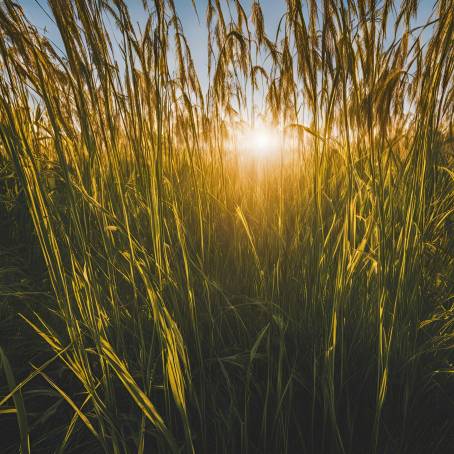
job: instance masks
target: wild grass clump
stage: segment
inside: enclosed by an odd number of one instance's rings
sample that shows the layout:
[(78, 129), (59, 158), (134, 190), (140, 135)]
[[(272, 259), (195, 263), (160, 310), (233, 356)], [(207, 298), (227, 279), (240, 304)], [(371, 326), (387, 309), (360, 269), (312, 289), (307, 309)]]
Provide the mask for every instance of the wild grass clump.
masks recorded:
[[(0, 226), (10, 239), (0, 242), (0, 312), (12, 337), (1, 336), (0, 365), (5, 380), (0, 387), (0, 415), (9, 429), (0, 443), (9, 452), (144, 452), (373, 453), (448, 452), (453, 443), (454, 197), (453, 146), (454, 3), (450, 0), (438, 0), (426, 25), (414, 27), (417, 1), (290, 1), (274, 36), (266, 34), (260, 2), (254, 1), (250, 10), (236, 0), (207, 2), (209, 80), (208, 92), (204, 94), (173, 0), (143, 2), (148, 19), (141, 31), (134, 26), (125, 1), (47, 0), (51, 16), (59, 30), (64, 48), (59, 49), (34, 27), (19, 5), (7, 0), (0, 7), (0, 210), (4, 214)], [(253, 126), (261, 115), (282, 134), (281, 158), (267, 165), (252, 162), (245, 167), (229, 140), (237, 124)]]

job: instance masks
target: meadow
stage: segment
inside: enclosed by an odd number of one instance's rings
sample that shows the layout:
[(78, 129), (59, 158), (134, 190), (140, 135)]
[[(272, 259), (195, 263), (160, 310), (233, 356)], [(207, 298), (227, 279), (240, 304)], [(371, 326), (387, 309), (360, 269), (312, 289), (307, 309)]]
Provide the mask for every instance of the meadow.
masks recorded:
[(286, 0), (286, 12), (273, 34), (267, 33), (260, 1), (209, 0), (206, 12), (194, 1), (194, 20), (206, 21), (209, 87), (204, 89), (175, 6), (177, 0), (144, 0), (144, 27), (132, 21), (126, 0), (48, 0), (46, 8), (59, 31), (64, 48), (50, 41), (14, 1), (0, 3), (0, 453), (381, 453), (450, 453), (454, 442), (454, 1), (436, 0), (433, 13), (423, 25), (415, 25), (417, 0)]

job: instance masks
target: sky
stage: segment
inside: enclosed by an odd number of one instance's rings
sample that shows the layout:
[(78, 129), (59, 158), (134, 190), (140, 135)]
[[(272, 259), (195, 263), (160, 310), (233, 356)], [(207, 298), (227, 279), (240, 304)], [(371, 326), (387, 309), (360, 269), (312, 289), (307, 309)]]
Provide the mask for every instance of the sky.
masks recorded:
[[(208, 36), (206, 26), (206, 16), (207, 0), (195, 0), (198, 16), (195, 12), (191, 0), (175, 0), (177, 11), (183, 26), (184, 32), (190, 46), (192, 57), (198, 72), (202, 87), (205, 91), (208, 86), (208, 68), (207, 45)], [(46, 0), (16, 0), (24, 9), (26, 15), (39, 30), (44, 31), (46, 36), (54, 43), (63, 48), (57, 27), (48, 16), (50, 10)], [(266, 32), (272, 35), (277, 28), (280, 20), (285, 10), (285, 0), (261, 0), (261, 4), (264, 15)], [(144, 24), (147, 18), (143, 8), (141, 0), (126, 0), (131, 17), (135, 23)], [(251, 11), (252, 0), (243, 0), (242, 4), (247, 14)]]
[[(206, 16), (207, 0), (195, 0), (198, 13), (198, 19), (190, 0), (174, 0), (187, 39), (190, 46), (193, 59), (198, 72), (202, 87), (205, 91), (208, 86), (207, 67), (207, 43)], [(35, 26), (46, 34), (48, 38), (63, 49), (58, 30), (46, 13), (49, 9), (46, 0), (16, 0), (24, 9), (27, 16)], [(260, 0), (265, 22), (265, 31), (270, 37), (274, 37), (279, 22), (285, 10), (286, 0)], [(126, 0), (133, 21), (143, 25), (147, 18), (142, 6), (142, 0)], [(419, 25), (425, 23), (431, 14), (435, 0), (419, 0), (419, 14), (414, 24)], [(241, 2), (248, 16), (251, 10), (252, 0), (242, 0)], [(226, 0), (220, 1), (226, 4)]]

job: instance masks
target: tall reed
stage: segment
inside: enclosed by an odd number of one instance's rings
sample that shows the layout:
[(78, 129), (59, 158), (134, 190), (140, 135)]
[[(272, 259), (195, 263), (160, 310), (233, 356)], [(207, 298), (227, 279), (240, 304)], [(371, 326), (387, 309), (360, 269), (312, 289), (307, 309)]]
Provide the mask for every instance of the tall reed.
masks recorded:
[[(31, 452), (35, 442), (48, 453), (87, 449), (91, 452), (336, 452), (447, 452), (454, 428), (448, 409), (454, 398), (452, 380), (454, 265), (454, 182), (452, 145), (454, 3), (450, 0), (438, 0), (426, 26), (414, 27), (417, 1), (289, 0), (275, 36), (267, 36), (260, 2), (254, 0), (250, 11), (238, 0), (208, 0), (207, 18), (210, 85), (204, 94), (174, 0), (143, 1), (147, 18), (143, 31), (134, 26), (125, 1), (47, 0), (64, 48), (59, 49), (34, 27), (18, 5), (8, 0), (0, 8), (0, 156), (12, 165), (27, 206), (46, 269), (51, 303), (27, 307), (15, 323), (27, 323), (47, 347), (40, 363), (24, 367), (25, 380), (17, 382), (7, 357), (12, 352), (0, 350), (8, 386), (1, 388), (0, 412), (18, 416), (21, 452)], [(279, 162), (265, 166), (263, 175), (245, 168), (228, 142), (236, 123), (255, 123), (260, 114), (297, 138), (297, 149), (283, 146)], [(36, 418), (25, 411), (34, 401), (34, 394), (51, 395), (46, 418)], [(55, 437), (39, 439), (37, 434), (52, 421), (60, 427)], [(438, 401), (442, 411), (432, 408), (427, 396)]]

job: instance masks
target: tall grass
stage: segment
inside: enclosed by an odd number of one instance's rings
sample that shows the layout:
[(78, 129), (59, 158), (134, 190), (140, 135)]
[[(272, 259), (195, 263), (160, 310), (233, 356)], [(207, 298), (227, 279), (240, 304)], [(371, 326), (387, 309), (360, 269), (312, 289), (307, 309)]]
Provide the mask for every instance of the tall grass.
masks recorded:
[[(289, 0), (275, 37), (266, 35), (260, 2), (253, 2), (250, 12), (237, 0), (208, 0), (207, 20), (210, 87), (204, 95), (173, 0), (143, 2), (148, 19), (142, 31), (134, 26), (124, 1), (47, 0), (65, 49), (59, 49), (32, 25), (18, 5), (8, 0), (0, 7), (0, 161), (14, 170), (15, 184), (2, 194), (23, 193), (46, 275), (42, 299), (35, 295), (9, 323), (30, 328), (23, 337), (35, 339), (29, 364), (13, 366), (20, 340), (0, 352), (6, 380), (0, 401), (1, 418), (18, 417), (18, 439), (1, 441), (24, 452), (250, 452), (272, 453), (449, 452), (454, 433), (453, 406), (454, 187), (453, 148), (454, 3), (450, 0), (438, 0), (426, 27), (412, 27), (418, 2), (327, 0), (323, 2)], [(254, 123), (261, 112), (281, 131), (293, 131), (298, 147), (287, 147), (284, 132), (281, 159), (258, 172), (241, 164), (227, 137), (239, 121)], [(10, 225), (21, 223), (13, 215)]]

